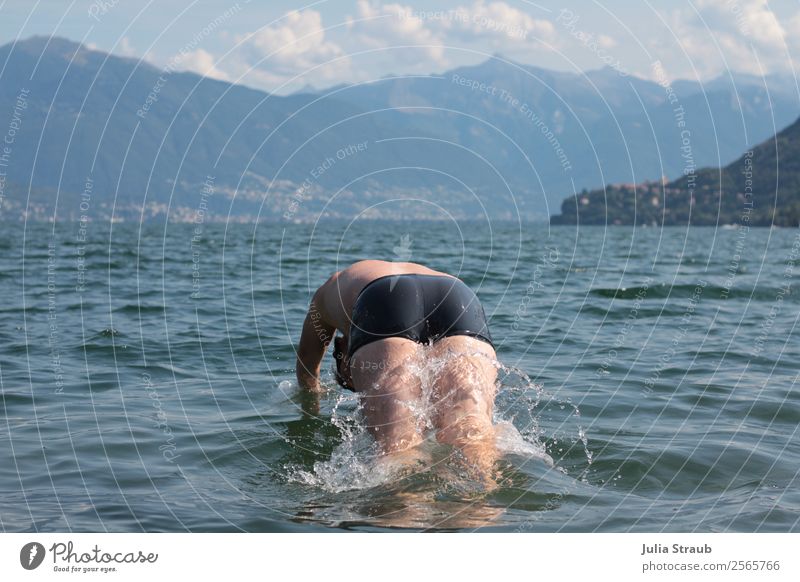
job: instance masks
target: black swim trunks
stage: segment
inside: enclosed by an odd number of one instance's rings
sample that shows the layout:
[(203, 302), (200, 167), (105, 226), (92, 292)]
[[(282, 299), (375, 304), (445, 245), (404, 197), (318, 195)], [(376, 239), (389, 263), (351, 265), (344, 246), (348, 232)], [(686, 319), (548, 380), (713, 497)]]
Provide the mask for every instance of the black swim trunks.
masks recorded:
[(375, 341), (391, 337), (399, 337), (422, 343), (434, 342), (444, 337), (462, 335), (473, 337), (493, 345), (483, 308), (474, 292), (463, 282), (456, 278), (438, 275), (402, 274), (381, 277), (372, 281), (362, 289), (354, 304), (347, 353), (348, 359), (360, 348)]

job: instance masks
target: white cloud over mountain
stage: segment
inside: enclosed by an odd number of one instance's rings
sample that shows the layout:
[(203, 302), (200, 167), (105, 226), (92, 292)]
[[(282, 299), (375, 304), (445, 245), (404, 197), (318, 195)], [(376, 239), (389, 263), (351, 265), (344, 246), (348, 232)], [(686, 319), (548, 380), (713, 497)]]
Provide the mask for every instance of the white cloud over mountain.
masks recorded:
[[(783, 20), (773, 12), (767, 0), (698, 0), (655, 8), (638, 6), (647, 17), (647, 26), (630, 24), (619, 6), (609, 21), (622, 23), (621, 27), (599, 26), (590, 11), (580, 15), (579, 9), (548, 10), (523, 1), (468, 0), (450, 9), (430, 9), (408, 3), (355, 0), (336, 16), (312, 8), (292, 11), (272, 23), (245, 33), (229, 34), (226, 57), (201, 47), (182, 57), (183, 64), (191, 70), (220, 79), (238, 81), (269, 90), (287, 91), (309, 83), (318, 87), (379, 77), (386, 74), (427, 73), (482, 60), (497, 52), (524, 63), (565, 68), (598, 68), (612, 60), (619, 63), (618, 69), (645, 77), (652, 77), (652, 63), (659, 59), (671, 77), (708, 78), (730, 70), (755, 74), (790, 71), (795, 62), (789, 57), (800, 49), (800, 11)], [(568, 20), (563, 17), (566, 10), (573, 16)]]

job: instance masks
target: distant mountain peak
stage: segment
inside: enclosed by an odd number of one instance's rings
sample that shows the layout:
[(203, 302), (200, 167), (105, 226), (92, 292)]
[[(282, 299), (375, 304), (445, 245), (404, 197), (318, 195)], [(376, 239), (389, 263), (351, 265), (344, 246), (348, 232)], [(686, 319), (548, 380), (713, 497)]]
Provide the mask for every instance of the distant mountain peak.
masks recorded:
[(90, 48), (80, 43), (62, 37), (37, 35), (24, 39), (10, 42), (0, 47), (0, 54), (11, 54), (26, 55), (30, 58), (38, 60), (43, 59), (48, 59), (76, 65), (84, 65), (88, 63), (93, 55), (102, 57), (104, 53)]
[[(681, 131), (662, 85), (600, 69), (555, 71), (515, 62), (499, 54), (458, 69), (433, 74), (404, 75), (288, 96), (272, 95), (185, 72), (170, 74), (147, 62), (116, 55), (59, 37), (35, 36), (0, 47), (0, 62), (4, 62), (0, 93), (0, 110), (21, 120), (6, 183), (17, 192), (35, 189), (36, 219), (58, 216), (79, 217), (88, 176), (94, 192), (91, 211), (107, 217), (109, 210), (139, 221), (144, 203), (159, 217), (180, 206), (181, 217), (194, 220), (203, 183), (212, 167), (218, 195), (213, 198), (209, 210), (258, 217), (263, 203), (270, 218), (307, 219), (324, 210), (342, 218), (362, 212), (365, 206), (410, 195), (429, 196), (464, 217), (487, 212), (508, 217), (511, 192), (516, 213), (541, 217), (567, 193), (608, 183), (633, 183), (645, 178), (683, 175)], [(712, 90), (675, 85), (691, 129), (693, 163), (698, 167), (729, 161), (798, 117), (797, 96), (787, 89), (767, 100), (761, 89), (746, 88), (737, 92), (729, 83)], [(26, 217), (28, 196), (8, 195), (3, 202), (3, 217)], [(781, 171), (797, 157), (781, 144)], [(323, 176), (316, 170), (329, 160), (337, 161)], [(298, 205), (297, 192), (308, 190), (311, 198)], [(363, 144), (357, 156), (345, 155), (355, 144)], [(768, 163), (757, 162), (758, 175), (766, 175)], [(348, 196), (332, 195), (350, 183)], [(645, 203), (657, 211), (652, 195)], [(326, 202), (336, 197), (336, 209)]]
[(89, 51), (88, 47), (80, 43), (62, 37), (41, 35), (35, 35), (28, 38), (9, 43), (2, 47), (3, 49), (14, 47), (14, 50), (21, 50), (33, 53), (40, 53), (46, 50), (52, 53), (73, 54), (77, 51)]

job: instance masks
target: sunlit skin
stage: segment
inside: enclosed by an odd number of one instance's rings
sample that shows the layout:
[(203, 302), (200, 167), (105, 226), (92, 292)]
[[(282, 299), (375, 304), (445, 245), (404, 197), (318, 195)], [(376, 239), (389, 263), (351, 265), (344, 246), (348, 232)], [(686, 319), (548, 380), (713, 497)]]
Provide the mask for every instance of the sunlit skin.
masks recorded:
[[(489, 343), (467, 336), (456, 335), (441, 339), (429, 347), (404, 338), (392, 337), (372, 342), (358, 349), (340, 369), (349, 379), (355, 390), (363, 396), (364, 412), (367, 427), (385, 454), (398, 454), (416, 447), (425, 437), (411, 408), (428, 405), (438, 441), (459, 448), (468, 463), (488, 478), (497, 455), (492, 417), (496, 387), (495, 352)], [(296, 375), (300, 387), (312, 393), (320, 392), (320, 366), (327, 348), (337, 330), (344, 336), (341, 347), (344, 353), (350, 329), (352, 308), (361, 290), (373, 280), (387, 275), (416, 274), (451, 276), (418, 264), (368, 260), (358, 262), (334, 274), (315, 292), (305, 319), (297, 352)], [(433, 389), (428, 402), (422, 402), (420, 379), (410, 371), (409, 364), (422, 358), (436, 358), (446, 362), (433, 380)]]

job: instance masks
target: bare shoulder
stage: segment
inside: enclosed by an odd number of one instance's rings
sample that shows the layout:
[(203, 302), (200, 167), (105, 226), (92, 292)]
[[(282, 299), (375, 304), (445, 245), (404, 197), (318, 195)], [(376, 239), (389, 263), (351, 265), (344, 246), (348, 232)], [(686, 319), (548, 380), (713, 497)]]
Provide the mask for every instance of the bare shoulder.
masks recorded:
[(324, 309), (326, 303), (330, 302), (329, 296), (335, 292), (340, 283), (340, 279), (342, 275), (343, 271), (336, 271), (328, 277), (328, 279), (319, 287), (314, 295), (313, 301), (316, 303), (318, 308)]
[(348, 316), (353, 300), (353, 295), (360, 289), (358, 279), (353, 277), (352, 265), (334, 273), (322, 284), (314, 295), (313, 301), (323, 318), (337, 329), (347, 329), (349, 322)]
[(378, 278), (390, 275), (407, 274), (419, 274), (449, 276), (449, 274), (436, 271), (420, 264), (404, 262), (393, 262), (378, 260), (363, 260), (354, 263), (330, 276), (324, 284), (320, 287), (315, 296), (315, 303), (325, 318), (339, 329), (349, 329), (349, 315), (358, 295), (363, 288), (372, 281)]

